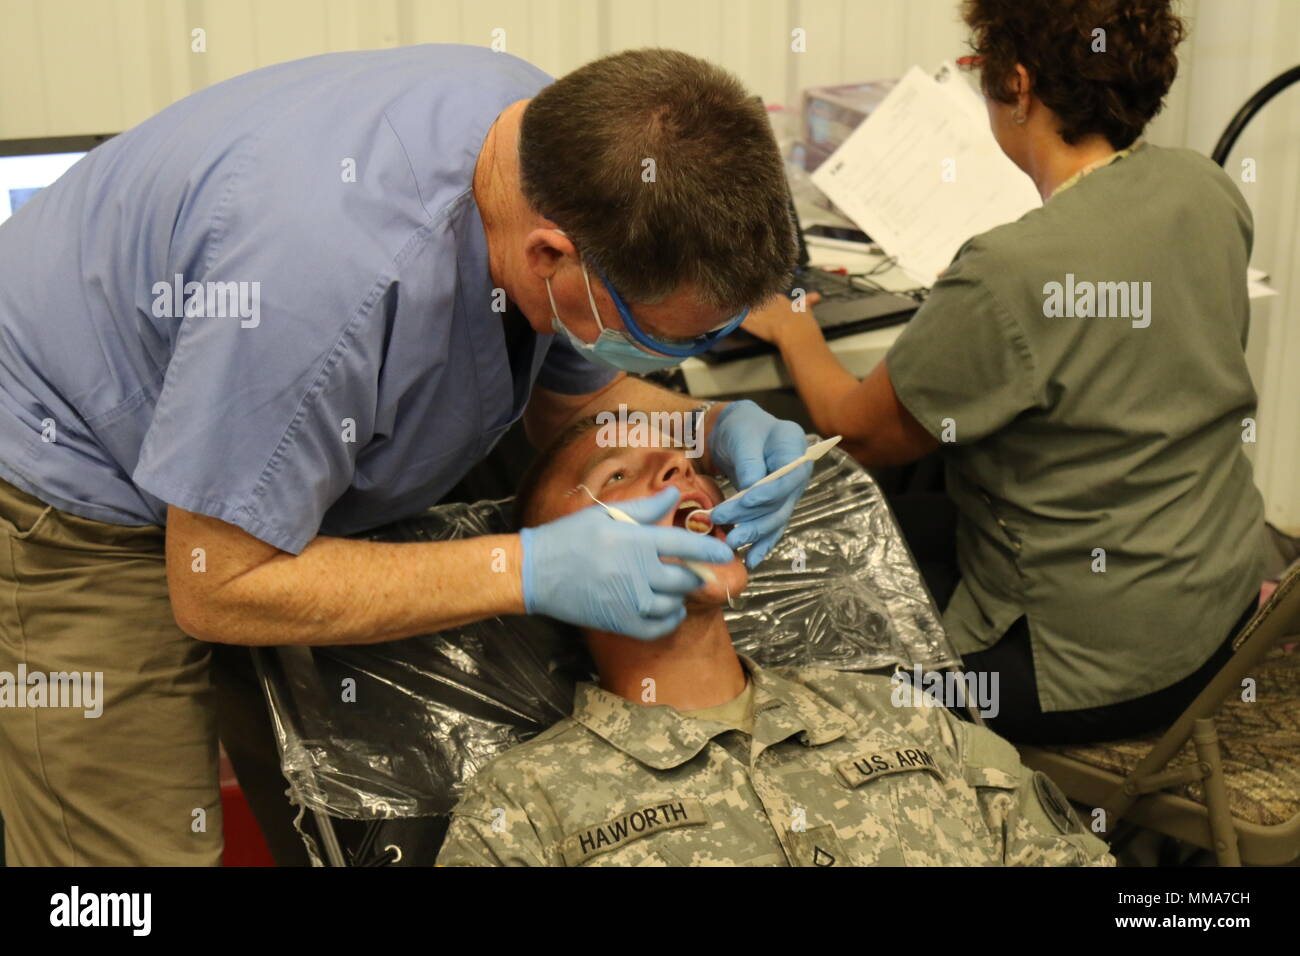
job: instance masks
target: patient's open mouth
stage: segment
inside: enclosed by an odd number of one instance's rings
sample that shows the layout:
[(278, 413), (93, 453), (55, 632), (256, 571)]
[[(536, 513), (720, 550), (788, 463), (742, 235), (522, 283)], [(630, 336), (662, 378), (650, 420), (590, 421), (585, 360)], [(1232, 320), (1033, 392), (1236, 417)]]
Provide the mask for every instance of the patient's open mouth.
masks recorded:
[(715, 524), (706, 513), (712, 506), (712, 502), (700, 496), (689, 495), (680, 500), (671, 520), (675, 527), (684, 528), (699, 534), (711, 534), (724, 540), (728, 529)]
[(709, 508), (709, 503), (698, 496), (690, 495), (681, 499), (672, 518), (673, 525), (677, 527), (686, 527), (687, 516), (698, 509), (705, 509)]

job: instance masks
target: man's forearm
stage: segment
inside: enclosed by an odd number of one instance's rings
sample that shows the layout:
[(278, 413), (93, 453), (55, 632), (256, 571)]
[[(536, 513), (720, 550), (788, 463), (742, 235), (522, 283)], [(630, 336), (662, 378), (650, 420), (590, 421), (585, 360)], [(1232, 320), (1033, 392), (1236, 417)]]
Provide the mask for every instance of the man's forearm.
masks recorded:
[(539, 386), (534, 387), (523, 417), (526, 435), (535, 449), (544, 449), (568, 425), (577, 420), (587, 407), (603, 406), (605, 397), (629, 377), (625, 373), (621, 373), (598, 391), (584, 395), (573, 395), (552, 391)]
[[(297, 557), (281, 552), (262, 563), (212, 587), (201, 599), (184, 602), (192, 609), (183, 615), (177, 601), (177, 619), (188, 633), (203, 640), (242, 645), (376, 643), (442, 630), (501, 614), (524, 614), (520, 568), (521, 550), (518, 535), (496, 535), (444, 542), (384, 543), (318, 536)], [(220, 572), (220, 553), (207, 556), (207, 573)], [(197, 573), (184, 566), (169, 568), (169, 577)]]

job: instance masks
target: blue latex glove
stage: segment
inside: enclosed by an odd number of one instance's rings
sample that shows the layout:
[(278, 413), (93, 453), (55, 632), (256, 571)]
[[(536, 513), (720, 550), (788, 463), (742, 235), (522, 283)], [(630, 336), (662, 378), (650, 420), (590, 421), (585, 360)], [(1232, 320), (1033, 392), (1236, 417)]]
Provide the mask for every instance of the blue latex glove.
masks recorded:
[[(727, 474), (738, 490), (746, 488), (777, 469), (803, 455), (808, 450), (804, 430), (796, 423), (775, 418), (750, 400), (731, 403), (719, 414), (710, 433), (708, 448), (714, 463)], [(727, 536), (727, 544), (737, 549), (746, 544), (753, 544), (744, 559), (751, 570), (759, 565), (783, 534), (794, 508), (812, 476), (813, 464), (808, 463), (779, 479), (756, 489), (736, 501), (718, 506), (710, 513), (715, 524), (736, 525)]]
[(550, 523), (521, 531), (523, 596), (527, 612), (543, 614), (583, 627), (615, 632), (646, 640), (662, 637), (674, 631), (685, 616), (684, 597), (704, 585), (700, 577), (681, 565), (663, 563), (662, 558), (675, 558), (710, 563), (729, 563), (736, 555), (721, 541), (677, 528), (652, 525), (676, 508), (680, 491), (670, 487), (651, 497), (618, 502), (613, 505), (640, 524), (634, 525), (615, 520), (598, 504)]

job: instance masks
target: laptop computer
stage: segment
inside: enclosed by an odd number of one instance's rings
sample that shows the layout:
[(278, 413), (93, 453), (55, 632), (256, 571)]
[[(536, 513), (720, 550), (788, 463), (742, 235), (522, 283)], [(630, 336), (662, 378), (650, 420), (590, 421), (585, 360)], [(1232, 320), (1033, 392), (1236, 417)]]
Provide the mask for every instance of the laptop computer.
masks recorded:
[[(790, 212), (795, 228), (798, 245), (798, 259), (791, 286), (786, 294), (792, 298), (795, 289), (801, 289), (806, 293), (817, 291), (823, 297), (812, 309), (815, 318), (827, 339), (833, 339), (868, 330), (906, 323), (920, 306), (913, 298), (869, 288), (855, 282), (847, 276), (810, 266), (810, 259), (795, 204), (791, 197)], [(750, 335), (742, 327), (722, 340), (699, 358), (711, 362), (731, 361), (775, 351), (775, 347)]]

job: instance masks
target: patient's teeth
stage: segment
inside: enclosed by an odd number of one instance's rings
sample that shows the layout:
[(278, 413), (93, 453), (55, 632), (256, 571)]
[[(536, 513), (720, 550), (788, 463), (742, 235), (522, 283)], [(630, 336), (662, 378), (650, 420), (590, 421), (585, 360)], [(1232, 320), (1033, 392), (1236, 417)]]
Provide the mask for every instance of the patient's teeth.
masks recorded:
[(688, 530), (698, 534), (708, 534), (713, 528), (713, 521), (707, 512), (703, 510), (697, 509), (688, 514), (683, 526)]

